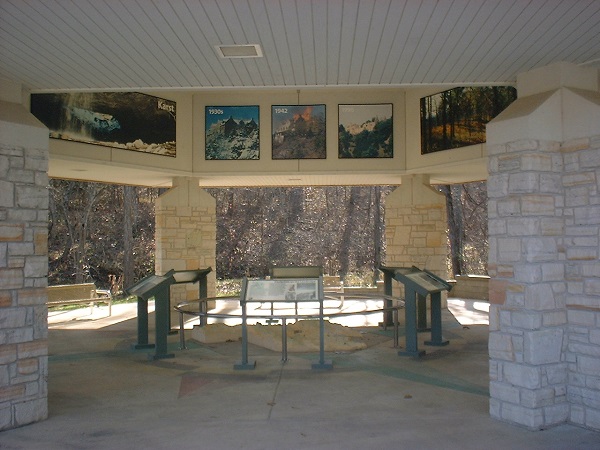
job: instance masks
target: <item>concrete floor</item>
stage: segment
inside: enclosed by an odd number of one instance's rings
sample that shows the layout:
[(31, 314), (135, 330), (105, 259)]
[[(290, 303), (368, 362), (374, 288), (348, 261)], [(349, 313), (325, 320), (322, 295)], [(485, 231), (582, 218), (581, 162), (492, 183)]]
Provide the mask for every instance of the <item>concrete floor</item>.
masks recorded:
[(488, 413), (488, 370), (486, 313), (484, 303), (458, 300), (449, 306), (456, 316), (444, 311), (444, 337), (451, 341), (447, 347), (426, 347), (421, 342), (429, 338), (428, 333), (420, 333), (420, 347), (428, 352), (420, 360), (399, 356), (392, 344), (391, 332), (372, 327), (361, 328), (370, 347), (357, 352), (326, 354), (335, 366), (330, 371), (311, 370), (310, 365), (316, 354), (290, 354), (289, 362), (281, 363), (279, 353), (250, 345), (249, 355), (258, 362), (255, 370), (233, 371), (233, 363), (241, 358), (240, 342), (205, 345), (188, 341), (189, 350), (178, 350), (178, 335), (169, 336), (169, 344), (175, 354), (175, 358), (151, 361), (147, 357), (153, 350), (131, 350), (137, 338), (135, 311), (131, 306), (115, 305), (112, 318), (104, 318), (106, 311), (99, 308), (90, 317), (89, 309), (55, 315), (50, 318), (49, 345), (49, 418), (45, 421), (0, 433), (0, 449), (169, 449), (381, 449), (385, 448), (428, 449), (600, 449), (600, 433), (566, 425), (535, 432), (491, 419)]

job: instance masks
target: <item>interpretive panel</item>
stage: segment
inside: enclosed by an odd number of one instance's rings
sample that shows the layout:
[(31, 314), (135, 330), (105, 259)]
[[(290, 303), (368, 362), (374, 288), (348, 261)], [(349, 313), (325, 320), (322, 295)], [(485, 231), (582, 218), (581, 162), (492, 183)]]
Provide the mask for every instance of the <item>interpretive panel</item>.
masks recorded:
[(276, 279), (274, 280), (248, 280), (246, 294), (243, 300), (248, 301), (316, 301), (319, 299), (319, 279)]

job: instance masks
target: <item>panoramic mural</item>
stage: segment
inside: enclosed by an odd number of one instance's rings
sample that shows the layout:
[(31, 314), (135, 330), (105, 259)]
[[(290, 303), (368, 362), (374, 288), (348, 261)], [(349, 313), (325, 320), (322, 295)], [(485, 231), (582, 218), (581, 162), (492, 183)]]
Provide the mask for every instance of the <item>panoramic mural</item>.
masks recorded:
[(173, 157), (176, 157), (176, 102), (139, 93), (121, 92), (85, 93), (31, 94), (31, 113), (49, 128), (51, 138), (74, 141)]

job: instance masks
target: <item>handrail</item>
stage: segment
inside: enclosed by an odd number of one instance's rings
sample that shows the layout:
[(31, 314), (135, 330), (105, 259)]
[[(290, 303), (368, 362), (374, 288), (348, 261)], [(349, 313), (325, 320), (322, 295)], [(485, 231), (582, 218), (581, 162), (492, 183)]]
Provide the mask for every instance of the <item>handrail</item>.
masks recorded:
[[(395, 301), (401, 303), (394, 306), (356, 311), (315, 314), (273, 314), (273, 312), (261, 314), (245, 314), (245, 316), (241, 313), (216, 313), (208, 311), (202, 306), (211, 301), (231, 301), (235, 300), (240, 301), (240, 296), (212, 297), (181, 302), (173, 308), (179, 312), (180, 317), (179, 322), (180, 349), (187, 349), (185, 342), (184, 325), (183, 315), (190, 315), (199, 317), (203, 323), (202, 318), (210, 318), (226, 319), (230, 318), (244, 320), (244, 318), (259, 319), (276, 319), (282, 321), (282, 360), (287, 361), (287, 350), (285, 341), (287, 320), (292, 319), (312, 319), (345, 317), (353, 315), (364, 315), (368, 314), (392, 312), (394, 317), (393, 322), (394, 328), (394, 348), (398, 347), (399, 334), (398, 327), (398, 310), (404, 308), (404, 301), (399, 298), (381, 294), (344, 294), (345, 302), (349, 299), (364, 300), (369, 299), (387, 301)], [(199, 305), (195, 311), (184, 309), (195, 304)], [(325, 299), (335, 299), (335, 295), (328, 295)], [(280, 303), (287, 303), (284, 299)], [(265, 301), (264, 303), (269, 303), (272, 301)], [(277, 300), (272, 303), (279, 303)], [(384, 320), (384, 330), (386, 325)]]

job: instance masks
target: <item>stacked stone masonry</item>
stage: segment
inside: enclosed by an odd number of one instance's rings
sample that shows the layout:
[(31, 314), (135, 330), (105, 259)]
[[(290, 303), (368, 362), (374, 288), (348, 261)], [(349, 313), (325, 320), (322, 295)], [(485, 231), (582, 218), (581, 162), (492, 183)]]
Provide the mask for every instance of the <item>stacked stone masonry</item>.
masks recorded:
[(600, 232), (600, 137), (563, 143), (534, 140), (524, 140), (503, 145), (488, 145), (489, 162), (488, 199), (490, 258), (489, 263), (490, 285), (490, 412), (493, 417), (537, 429), (568, 422), (600, 430), (600, 267), (598, 251)]
[[(412, 204), (406, 205), (402, 195), (402, 189), (412, 189), (404, 186), (404, 180), (403, 185), (391, 193), (386, 200), (386, 266), (393, 267), (407, 267), (416, 266), (422, 269), (425, 268), (447, 279), (447, 262), (448, 247), (447, 240), (445, 199), (441, 193), (432, 194), (432, 189), (426, 185), (415, 183), (412, 188), (418, 191), (422, 190), (424, 194), (420, 197), (417, 193), (408, 197), (417, 200)], [(394, 294), (403, 297), (402, 288), (398, 282), (393, 284)], [(423, 204), (418, 203), (418, 198), (423, 198)], [(431, 201), (432, 196), (437, 198), (435, 203)]]
[(48, 206), (47, 149), (33, 149), (8, 146), (0, 143), (0, 430), (13, 428), (45, 419), (48, 413), (47, 402), (47, 319), (46, 296), (47, 276), (47, 234)]
[[(209, 267), (215, 268), (216, 250), (216, 212), (213, 198), (207, 192), (199, 190), (201, 196), (207, 196), (206, 205), (187, 206), (169, 205), (168, 200), (159, 199), (156, 206), (156, 274), (163, 274), (172, 269), (177, 270), (186, 270), (203, 269)], [(180, 284), (171, 286), (170, 300), (172, 307), (182, 301), (198, 299), (198, 284)], [(215, 284), (214, 271), (208, 276), (208, 287), (209, 297), (215, 290)], [(177, 317), (171, 316), (171, 326), (177, 326)]]

